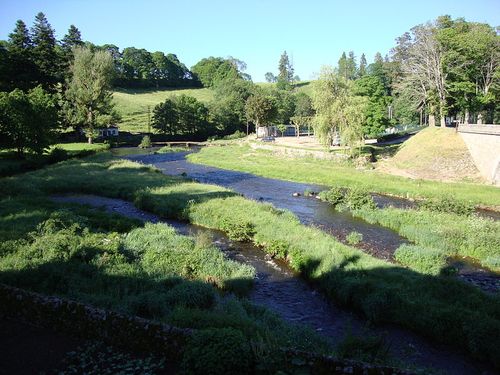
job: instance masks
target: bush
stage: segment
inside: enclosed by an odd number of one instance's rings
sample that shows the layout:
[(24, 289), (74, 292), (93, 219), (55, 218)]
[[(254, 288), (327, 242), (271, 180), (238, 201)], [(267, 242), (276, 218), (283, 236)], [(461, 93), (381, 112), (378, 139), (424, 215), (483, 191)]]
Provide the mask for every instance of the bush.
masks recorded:
[(192, 281), (194, 282), (183, 282), (173, 287), (166, 295), (166, 300), (170, 306), (183, 306), (189, 308), (201, 308), (203, 309), (212, 307), (215, 302), (215, 291), (211, 285), (200, 282)]
[(49, 152), (48, 159), (49, 163), (55, 163), (66, 160), (69, 158), (68, 152), (62, 148), (56, 147)]
[(152, 147), (151, 139), (150, 136), (147, 135), (142, 138), (141, 142), (138, 147), (141, 148), (148, 148)]
[(236, 220), (224, 219), (221, 224), (221, 228), (227, 235), (231, 240), (233, 240), (242, 242), (251, 241), (255, 233), (255, 229), (254, 225), (250, 222), (242, 220)]
[(465, 202), (456, 200), (450, 197), (446, 197), (442, 198), (438, 198), (426, 200), (419, 204), (420, 208), (430, 211), (444, 212), (449, 213), (453, 213), (466, 216), (470, 215), (474, 212), (475, 208), (474, 204), (470, 202)]
[(342, 359), (359, 360), (371, 362), (371, 363), (387, 359), (389, 353), (390, 347), (383, 337), (367, 333), (362, 333), (362, 336), (355, 336), (349, 330), (347, 333), (337, 345), (336, 350), (337, 356)]
[(197, 332), (189, 341), (184, 354), (181, 367), (184, 373), (189, 374), (212, 374), (216, 375), (223, 374), (251, 374), (254, 360), (251, 348), (247, 340), (240, 331), (229, 328), (223, 328), (221, 329), (208, 329)]
[(348, 244), (353, 246), (359, 244), (363, 239), (363, 235), (360, 233), (355, 231), (351, 231), (346, 237), (346, 241)]
[(363, 208), (372, 209), (376, 208), (375, 203), (370, 193), (367, 191), (359, 189), (348, 189), (345, 198), (345, 203), (347, 207), (351, 210), (355, 210)]
[(320, 192), (319, 195), (320, 199), (329, 203), (335, 207), (340, 204), (344, 203), (344, 201), (345, 189), (338, 187), (334, 187), (329, 190)]
[(427, 274), (436, 275), (442, 273), (447, 263), (447, 255), (442, 251), (435, 249), (412, 245), (406, 244), (402, 244), (396, 251), (394, 255), (395, 259), (400, 263), (419, 272)]

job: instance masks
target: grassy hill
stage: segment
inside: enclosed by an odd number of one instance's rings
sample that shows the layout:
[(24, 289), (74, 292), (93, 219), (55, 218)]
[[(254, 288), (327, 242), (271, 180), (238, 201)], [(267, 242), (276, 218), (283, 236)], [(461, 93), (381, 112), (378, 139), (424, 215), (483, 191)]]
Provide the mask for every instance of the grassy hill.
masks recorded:
[(152, 113), (154, 107), (170, 96), (183, 94), (191, 96), (207, 104), (213, 97), (212, 89), (202, 88), (197, 89), (169, 89), (155, 90), (121, 89), (114, 91), (113, 98), (117, 110), (122, 117), (122, 121), (119, 124), (120, 130), (134, 132), (143, 132), (147, 131), (148, 119), (148, 105)]
[(390, 159), (381, 162), (378, 168), (385, 172), (406, 177), (447, 181), (467, 181), (480, 182), (482, 179), (478, 171), (464, 142), (458, 133), (453, 129), (445, 128), (426, 128), (405, 142), (394, 156)]
[[(116, 105), (116, 108), (123, 120), (118, 124), (121, 131), (140, 132), (146, 132), (148, 123), (148, 105), (152, 113), (155, 106), (171, 96), (184, 94), (194, 97), (205, 104), (213, 100), (213, 93), (212, 89), (206, 88), (191, 88), (187, 89), (162, 89), (158, 90), (142, 89), (117, 89), (113, 94), (113, 100)], [(296, 84), (297, 91), (302, 91), (310, 94), (311, 86), (309, 81), (304, 81)], [(256, 83), (261, 87), (272, 87), (275, 83)]]

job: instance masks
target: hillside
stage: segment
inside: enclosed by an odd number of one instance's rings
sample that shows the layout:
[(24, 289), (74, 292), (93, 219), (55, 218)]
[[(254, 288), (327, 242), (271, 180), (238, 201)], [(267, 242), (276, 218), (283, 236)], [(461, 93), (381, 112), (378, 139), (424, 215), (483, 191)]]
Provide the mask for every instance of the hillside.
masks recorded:
[[(191, 88), (187, 89), (164, 89), (156, 90), (134, 89), (118, 89), (114, 91), (113, 98), (116, 108), (122, 119), (119, 124), (121, 131), (140, 132), (147, 132), (148, 116), (147, 112), (149, 105), (152, 113), (153, 108), (170, 96), (183, 94), (191, 96), (206, 104), (213, 99), (213, 91), (209, 88)], [(295, 84), (297, 92), (302, 92), (311, 93), (311, 86), (309, 81), (305, 81)], [(255, 83), (260, 87), (271, 87), (276, 84), (270, 83)]]
[(469, 153), (465, 144), (460, 136), (454, 129), (426, 128), (402, 144), (399, 150), (392, 158), (381, 161), (377, 168), (381, 171), (396, 175), (419, 179), (428, 179), (444, 181), (460, 181), (481, 182), (483, 181)]
[(209, 102), (213, 97), (213, 93), (211, 89), (205, 88), (200, 88), (196, 89), (169, 89), (155, 90), (121, 89), (114, 91), (113, 96), (113, 100), (116, 105), (116, 109), (123, 119), (119, 124), (121, 130), (133, 132), (147, 132), (148, 116), (147, 112), (149, 105), (152, 113), (154, 107), (170, 96), (183, 94), (191, 96), (205, 103)]

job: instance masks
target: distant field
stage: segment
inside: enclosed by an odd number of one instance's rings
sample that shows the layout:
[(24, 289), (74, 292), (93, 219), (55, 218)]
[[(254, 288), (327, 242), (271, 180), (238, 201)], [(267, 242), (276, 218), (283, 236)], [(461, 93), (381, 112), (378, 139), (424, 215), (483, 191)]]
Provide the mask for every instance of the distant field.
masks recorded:
[(170, 96), (183, 94), (192, 96), (201, 101), (207, 103), (214, 98), (212, 90), (204, 88), (198, 89), (174, 89), (152, 90), (144, 90), (120, 89), (114, 92), (113, 97), (117, 110), (122, 117), (122, 121), (119, 124), (120, 130), (134, 132), (147, 132), (148, 118), (147, 110), (149, 105), (152, 113), (154, 107)]
[[(166, 89), (156, 90), (134, 89), (117, 89), (113, 94), (113, 100), (116, 105), (116, 108), (122, 119), (119, 125), (121, 131), (138, 132), (146, 132), (148, 124), (148, 105), (152, 113), (155, 106), (163, 101), (170, 96), (183, 94), (192, 96), (202, 102), (207, 103), (213, 100), (213, 91), (208, 88), (199, 88), (197, 89)], [(310, 95), (312, 86), (309, 81), (305, 81), (296, 84), (297, 91), (303, 91)], [(259, 86), (264, 87), (270, 87), (276, 84), (270, 83), (255, 83)]]

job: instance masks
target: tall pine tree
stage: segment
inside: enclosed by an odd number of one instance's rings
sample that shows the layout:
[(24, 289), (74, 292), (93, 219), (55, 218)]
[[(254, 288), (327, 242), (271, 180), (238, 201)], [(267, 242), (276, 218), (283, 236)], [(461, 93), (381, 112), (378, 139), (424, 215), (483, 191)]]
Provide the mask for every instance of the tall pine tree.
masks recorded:
[(363, 53), (360, 58), (360, 63), (358, 71), (358, 77), (363, 77), (365, 74), (366, 76), (367, 63), (366, 58), (364, 53)]
[(277, 79), (278, 84), (278, 88), (284, 89), (288, 88), (290, 84), (293, 80), (294, 74), (294, 69), (285, 50), (280, 58), (279, 63), (279, 73)]
[(31, 30), (31, 36), (33, 44), (33, 62), (37, 65), (39, 74), (38, 81), (46, 88), (51, 88), (56, 82), (62, 78), (59, 72), (58, 65), (58, 56), (56, 50), (56, 44), (55, 33), (43, 12), (39, 12), (35, 18), (34, 26)]
[(20, 88), (25, 90), (36, 86), (37, 70), (32, 61), (32, 43), (28, 29), (22, 20), (17, 20), (15, 29), (9, 36), (8, 42), (6, 47), (7, 51), (6, 58), (6, 74), (4, 79), (8, 82), (2, 82), (2, 85), (9, 90), (16, 88)]

